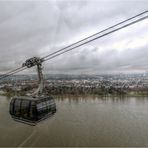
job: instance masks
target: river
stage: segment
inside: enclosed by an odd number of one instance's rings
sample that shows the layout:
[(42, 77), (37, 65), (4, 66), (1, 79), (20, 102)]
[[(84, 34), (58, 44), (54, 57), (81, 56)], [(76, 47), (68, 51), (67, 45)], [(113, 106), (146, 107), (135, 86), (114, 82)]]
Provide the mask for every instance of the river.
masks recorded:
[(115, 147), (124, 146), (139, 146), (144, 147), (148, 146), (148, 98), (139, 97), (117, 98), (86, 97), (72, 98), (65, 97), (65, 98), (56, 98), (57, 111), (55, 115), (46, 120), (39, 123), (35, 126), (31, 126), (21, 123), (14, 121), (9, 114), (9, 104), (10, 100), (2, 96), (0, 98), (0, 147), (8, 146), (15, 147), (19, 147), (28, 146), (32, 147), (65, 146), (63, 147), (70, 146), (74, 147), (77, 146), (83, 146), (87, 147), (92, 146), (110, 146)]

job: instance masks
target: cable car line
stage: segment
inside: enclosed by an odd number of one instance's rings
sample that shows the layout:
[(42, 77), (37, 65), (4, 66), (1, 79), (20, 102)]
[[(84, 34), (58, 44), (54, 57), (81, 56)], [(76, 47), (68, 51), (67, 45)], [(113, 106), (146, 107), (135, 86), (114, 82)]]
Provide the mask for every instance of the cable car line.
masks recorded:
[(16, 69), (12, 71), (10, 72), (12, 73), (9, 72), (5, 74), (1, 77), (0, 76), (0, 80), (4, 78), (8, 77), (15, 74), (24, 70), (28, 68), (26, 67), (21, 67)]
[(68, 48), (73, 46), (74, 45), (75, 45), (90, 38), (104, 32), (115, 27), (120, 25), (126, 22), (128, 22), (128, 21), (138, 17), (144, 14), (148, 13), (148, 9), (147, 11), (145, 11), (134, 16), (129, 18), (130, 19), (127, 19), (116, 24), (103, 30), (96, 33), (81, 40), (71, 44), (72, 45), (69, 45), (63, 48), (52, 53), (48, 55), (43, 57), (42, 59), (44, 59), (55, 54)]
[[(65, 47), (50, 54), (41, 58), (42, 62), (44, 62), (48, 60), (52, 59), (67, 52), (79, 47), (86, 44), (103, 37), (120, 30), (129, 26), (135, 24), (148, 18), (148, 15), (137, 19), (137, 20), (131, 22), (115, 29), (101, 35), (96, 37), (94, 36), (96, 36), (97, 35), (104, 32), (117, 26), (129, 21), (130, 20), (134, 19), (144, 14), (148, 13), (148, 9), (147, 11), (145, 11), (141, 13), (130, 18), (118, 23), (99, 32), (85, 38), (68, 46)], [(0, 78), (0, 80), (7, 77), (24, 70), (28, 68), (29, 67), (25, 67), (23, 66), (21, 67), (20, 67), (7, 73), (3, 74)], [(67, 48), (71, 47), (72, 48), (68, 49)], [(93, 38), (88, 40), (86, 39), (90, 39), (89, 38)], [(66, 48), (68, 50), (65, 50)], [(94, 38), (91, 37), (94, 37), (96, 38)], [(74, 46), (75, 45), (77, 46)]]
[(145, 16), (145, 17), (138, 19), (130, 23), (118, 28), (104, 34), (94, 38), (85, 42), (81, 44), (71, 48), (67, 50), (52, 56), (44, 60), (43, 62), (54, 58), (67, 52), (79, 47), (86, 44), (96, 40), (103, 37), (115, 32), (122, 29), (134, 24), (139, 22), (143, 20), (148, 18), (148, 16)]
[(18, 67), (20, 68), (17, 68), (13, 70), (8, 72), (3, 75), (0, 76), (0, 79), (4, 78), (5, 76), (10, 74), (18, 70), (22, 69), (22, 67)]

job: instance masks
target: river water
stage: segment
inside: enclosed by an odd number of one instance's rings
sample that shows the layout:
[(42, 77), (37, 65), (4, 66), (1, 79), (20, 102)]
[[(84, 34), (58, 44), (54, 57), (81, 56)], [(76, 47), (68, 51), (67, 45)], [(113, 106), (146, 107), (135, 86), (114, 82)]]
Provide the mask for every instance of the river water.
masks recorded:
[(139, 97), (117, 98), (107, 98), (91, 97), (87, 97), (71, 98), (66, 97), (64, 98), (57, 98), (56, 101), (57, 107), (57, 111), (55, 115), (46, 120), (39, 123), (35, 126), (31, 126), (21, 123), (14, 121), (9, 114), (9, 104), (10, 100), (4, 97), (0, 97), (0, 147), (8, 146), (19, 147), (28, 146), (35, 147), (40, 146), (44, 147), (51, 146), (73, 146), (71, 147), (78, 146), (113, 146), (111, 147), (118, 146), (148, 146), (148, 98)]

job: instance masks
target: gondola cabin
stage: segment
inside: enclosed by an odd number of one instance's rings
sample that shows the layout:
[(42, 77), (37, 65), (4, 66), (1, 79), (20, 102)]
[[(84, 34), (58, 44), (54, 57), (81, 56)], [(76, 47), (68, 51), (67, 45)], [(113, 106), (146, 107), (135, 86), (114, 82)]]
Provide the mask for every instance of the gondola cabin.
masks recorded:
[(29, 97), (16, 97), (12, 98), (11, 102), (10, 103), (10, 108), (9, 110), (12, 117), (13, 118), (17, 121), (24, 122), (29, 124), (33, 124), (33, 125), (42, 120), (52, 115), (56, 112), (56, 106), (55, 102), (53, 98), (48, 96), (49, 97), (45, 96), (47, 97), (43, 96), (45, 97), (39, 97), (35, 98)]

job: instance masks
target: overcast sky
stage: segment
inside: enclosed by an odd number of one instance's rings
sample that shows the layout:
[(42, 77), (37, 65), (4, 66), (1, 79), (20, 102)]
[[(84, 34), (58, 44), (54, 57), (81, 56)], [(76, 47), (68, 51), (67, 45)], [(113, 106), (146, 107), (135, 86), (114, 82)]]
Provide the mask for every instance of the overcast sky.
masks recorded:
[[(28, 58), (35, 56), (44, 56), (67, 45), (112, 25), (148, 9), (148, 0), (72, 0), (66, 0), (32, 1), (27, 0), (21, 1), (18, 0), (14, 1), (2, 0), (0, 2), (0, 73), (3, 73), (18, 67)], [(131, 72), (144, 71), (148, 70), (148, 19), (139, 23), (88, 44), (74, 50), (44, 63), (44, 69), (45, 73), (56, 73), (89, 74), (93, 74), (113, 72)], [(29, 69), (23, 73), (30, 73), (35, 72), (34, 70)]]

